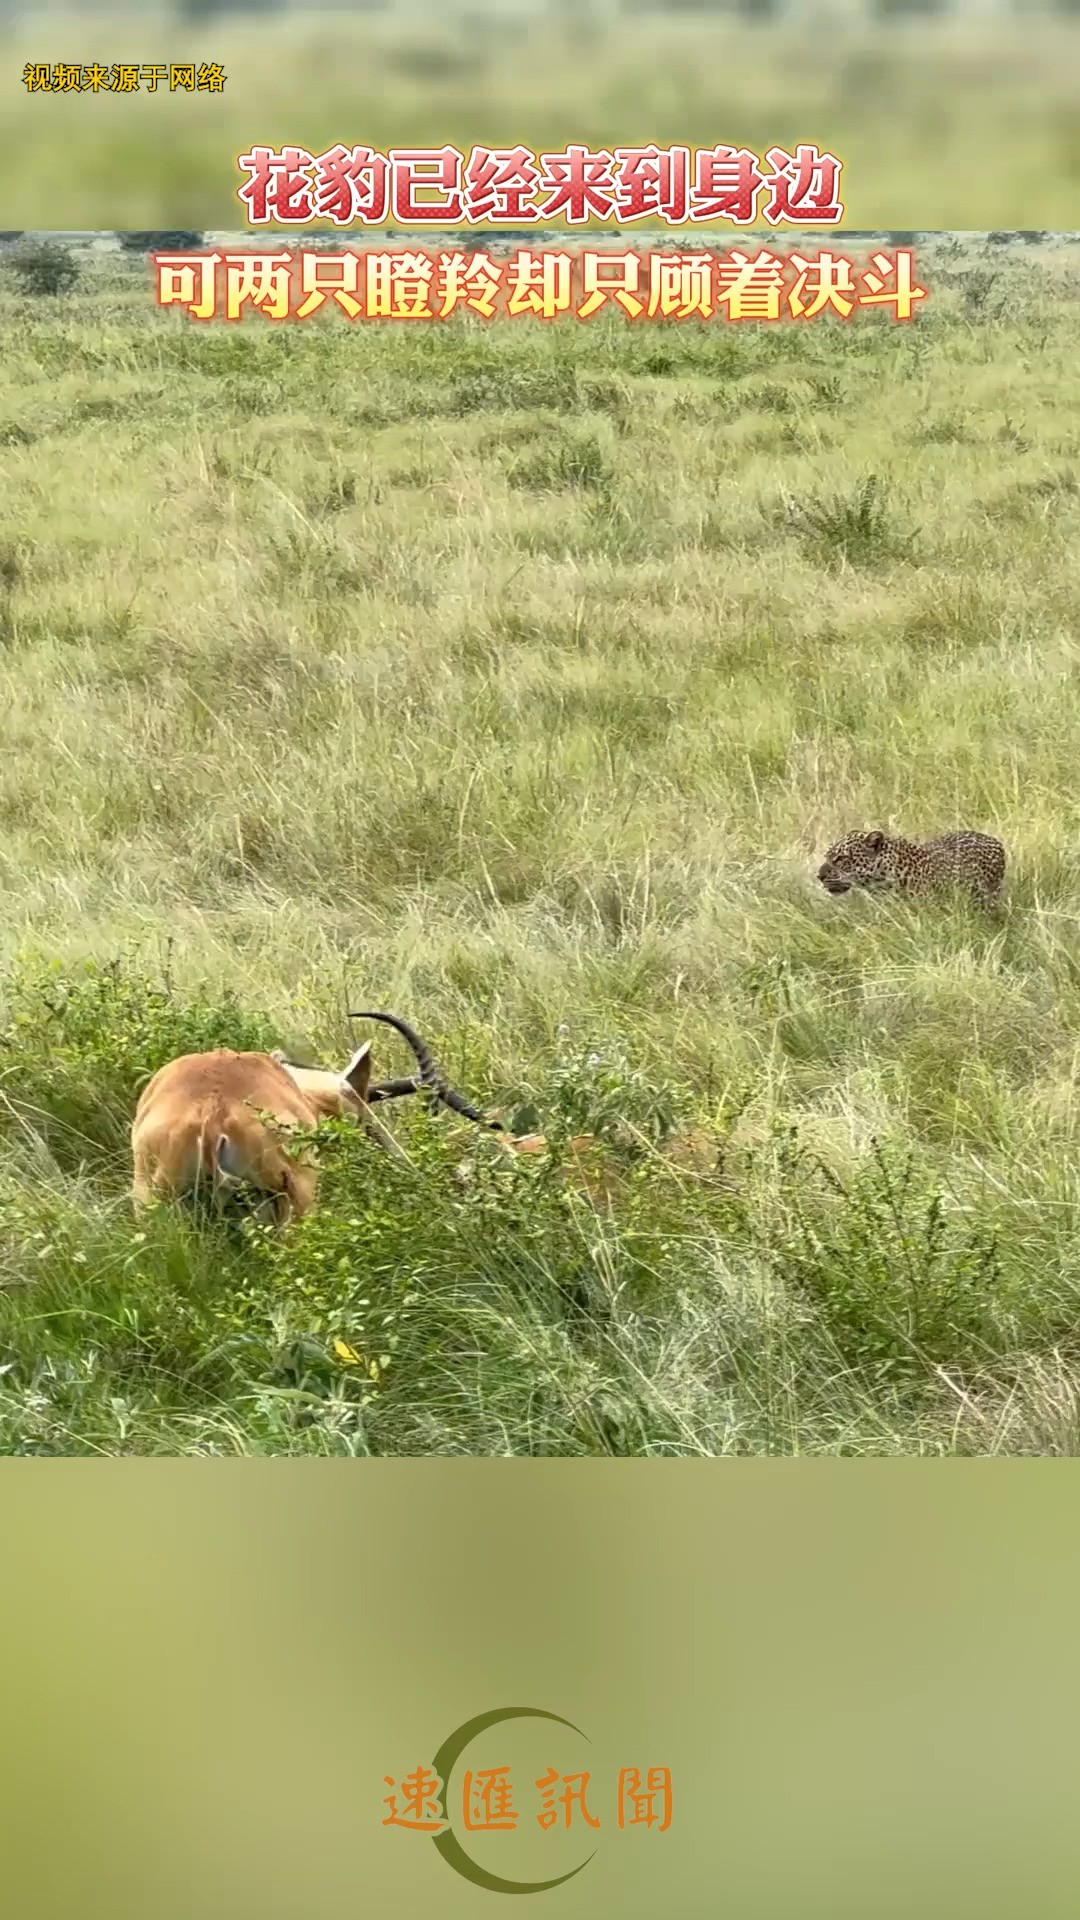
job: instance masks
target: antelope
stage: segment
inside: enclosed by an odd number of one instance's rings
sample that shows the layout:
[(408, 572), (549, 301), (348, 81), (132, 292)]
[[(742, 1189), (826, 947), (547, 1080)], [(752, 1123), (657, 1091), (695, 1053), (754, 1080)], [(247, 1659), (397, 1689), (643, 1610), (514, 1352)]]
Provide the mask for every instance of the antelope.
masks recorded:
[(310, 1153), (290, 1154), (280, 1134), (309, 1131), (331, 1116), (355, 1119), (378, 1144), (408, 1165), (407, 1156), (370, 1110), (380, 1102), (418, 1093), (503, 1136), (508, 1130), (483, 1116), (448, 1085), (430, 1051), (411, 1027), (394, 1014), (350, 1013), (350, 1018), (379, 1020), (398, 1030), (417, 1058), (418, 1075), (371, 1085), (371, 1041), (360, 1046), (341, 1073), (295, 1064), (281, 1050), (265, 1053), (221, 1049), (178, 1057), (157, 1071), (141, 1092), (131, 1131), (133, 1167), (132, 1202), (137, 1213), (161, 1197), (178, 1197), (204, 1186), (219, 1207), (230, 1193), (247, 1186), (259, 1195), (255, 1215), (281, 1229), (313, 1208), (318, 1180)]

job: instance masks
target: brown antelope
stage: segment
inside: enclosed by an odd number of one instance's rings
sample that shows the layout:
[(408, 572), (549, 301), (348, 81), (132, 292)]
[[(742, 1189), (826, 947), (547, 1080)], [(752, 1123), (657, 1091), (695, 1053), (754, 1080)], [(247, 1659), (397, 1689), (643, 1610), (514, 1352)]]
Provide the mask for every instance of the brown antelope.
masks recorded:
[(231, 1192), (246, 1186), (261, 1196), (254, 1211), (280, 1228), (309, 1211), (316, 1197), (317, 1176), (310, 1151), (288, 1152), (288, 1134), (313, 1130), (324, 1118), (347, 1117), (357, 1120), (380, 1145), (407, 1164), (407, 1156), (370, 1111), (378, 1102), (420, 1093), (501, 1134), (507, 1129), (487, 1119), (450, 1088), (428, 1049), (405, 1021), (386, 1013), (361, 1013), (349, 1017), (381, 1020), (397, 1029), (418, 1059), (418, 1076), (371, 1085), (371, 1042), (364, 1042), (341, 1073), (296, 1065), (282, 1053), (236, 1052), (224, 1049), (178, 1057), (156, 1072), (140, 1095), (132, 1127), (133, 1203), (138, 1211), (158, 1197), (178, 1196), (204, 1186), (218, 1205)]

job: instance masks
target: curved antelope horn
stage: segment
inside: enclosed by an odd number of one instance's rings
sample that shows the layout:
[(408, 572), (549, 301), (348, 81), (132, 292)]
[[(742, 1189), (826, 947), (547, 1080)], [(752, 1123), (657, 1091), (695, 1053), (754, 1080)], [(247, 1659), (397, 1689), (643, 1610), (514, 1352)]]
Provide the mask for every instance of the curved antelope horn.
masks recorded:
[[(503, 1133), (508, 1130), (500, 1124), (488, 1119), (449, 1087), (430, 1050), (411, 1026), (399, 1017), (385, 1012), (350, 1012), (349, 1018), (370, 1019), (388, 1024), (398, 1032), (415, 1055), (418, 1063), (420, 1084), (414, 1091), (427, 1091), (435, 1100), (485, 1128)], [(387, 1083), (400, 1091), (405, 1090), (401, 1082)]]
[[(428, 1090), (419, 1076), (409, 1076), (371, 1084), (365, 1097), (365, 1104), (371, 1106), (387, 1100), (413, 1095)], [(269, 1057), (277, 1063), (292, 1068), (308, 1069), (309, 1063), (293, 1060), (284, 1049), (276, 1048), (271, 1050)]]
[(369, 1087), (366, 1097), (366, 1105), (372, 1105), (387, 1100), (419, 1093), (424, 1090), (423, 1084), (417, 1075), (378, 1083)]

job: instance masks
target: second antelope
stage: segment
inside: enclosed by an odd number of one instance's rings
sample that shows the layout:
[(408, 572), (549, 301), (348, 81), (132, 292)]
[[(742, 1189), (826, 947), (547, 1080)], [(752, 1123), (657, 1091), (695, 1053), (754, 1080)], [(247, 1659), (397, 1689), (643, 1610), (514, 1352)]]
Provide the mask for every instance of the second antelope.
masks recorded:
[(370, 1110), (379, 1103), (412, 1094), (420, 1094), (500, 1134), (507, 1130), (486, 1118), (449, 1087), (426, 1045), (405, 1021), (389, 1013), (363, 1012), (349, 1017), (384, 1021), (400, 1033), (416, 1056), (418, 1075), (372, 1085), (371, 1041), (364, 1042), (341, 1073), (297, 1065), (280, 1053), (239, 1052), (223, 1049), (178, 1057), (157, 1071), (140, 1095), (132, 1127), (133, 1203), (138, 1211), (156, 1198), (177, 1197), (203, 1188), (219, 1206), (230, 1194), (246, 1188), (256, 1196), (255, 1215), (281, 1229), (313, 1207), (318, 1178), (310, 1151), (289, 1152), (288, 1135), (312, 1131), (325, 1118), (352, 1117), (385, 1149), (403, 1161), (407, 1157)]

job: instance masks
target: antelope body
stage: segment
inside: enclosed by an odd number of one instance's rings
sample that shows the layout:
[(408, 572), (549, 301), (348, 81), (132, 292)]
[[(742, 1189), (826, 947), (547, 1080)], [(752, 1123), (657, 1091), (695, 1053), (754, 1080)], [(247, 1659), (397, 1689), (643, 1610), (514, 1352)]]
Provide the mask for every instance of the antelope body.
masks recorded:
[(351, 1117), (397, 1159), (408, 1158), (371, 1112), (371, 1107), (383, 1100), (421, 1093), (500, 1133), (506, 1130), (486, 1119), (448, 1087), (426, 1046), (405, 1022), (390, 1014), (370, 1013), (350, 1016), (383, 1020), (402, 1034), (417, 1057), (418, 1077), (371, 1085), (371, 1042), (360, 1047), (342, 1073), (291, 1064), (282, 1053), (239, 1052), (223, 1049), (177, 1057), (154, 1074), (140, 1095), (132, 1127), (133, 1203), (138, 1211), (160, 1197), (175, 1197), (204, 1188), (217, 1205), (242, 1186), (259, 1195), (255, 1212), (281, 1228), (310, 1210), (316, 1197), (317, 1175), (310, 1152), (289, 1151), (289, 1134), (309, 1132), (326, 1118)]

